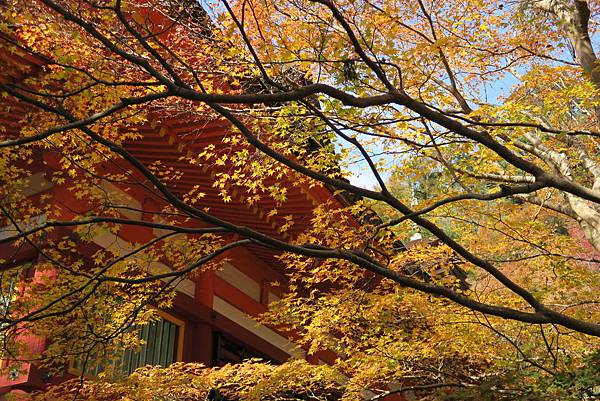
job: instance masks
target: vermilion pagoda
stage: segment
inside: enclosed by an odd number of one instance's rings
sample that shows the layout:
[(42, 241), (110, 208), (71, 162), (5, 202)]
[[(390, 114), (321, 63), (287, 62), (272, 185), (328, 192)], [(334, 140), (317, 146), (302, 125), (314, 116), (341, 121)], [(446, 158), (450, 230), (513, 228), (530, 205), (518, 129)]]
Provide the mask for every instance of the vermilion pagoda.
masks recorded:
[[(173, 308), (159, 312), (162, 319), (145, 327), (139, 334), (147, 342), (140, 352), (123, 354), (122, 359), (127, 372), (147, 364), (166, 365), (176, 361), (201, 362), (208, 366), (216, 366), (254, 356), (280, 363), (294, 354), (305, 353), (276, 330), (257, 323), (250, 318), (266, 311), (269, 303), (279, 298), (287, 286), (276, 251), (255, 244), (229, 250), (224, 256), (223, 268), (187, 279), (178, 284)], [(223, 139), (231, 130), (225, 123), (160, 115), (160, 122), (140, 128), (141, 139), (124, 143), (124, 148), (147, 166), (159, 161), (164, 167), (180, 171), (183, 175), (170, 189), (176, 196), (182, 196), (198, 185), (205, 194), (202, 206), (210, 209), (211, 213), (234, 224), (251, 228), (273, 237), (288, 240), (306, 229), (314, 208), (325, 201), (341, 205), (341, 201), (324, 187), (311, 187), (284, 179), (281, 183), (287, 191), (287, 200), (280, 206), (277, 216), (267, 213), (276, 207), (274, 200), (265, 197), (249, 207), (234, 190), (232, 200), (226, 203), (213, 185), (214, 177), (224, 168), (213, 165), (194, 166), (180, 160), (182, 156), (197, 153), (209, 145), (223, 146)], [(59, 156), (55, 151), (48, 149), (35, 154), (35, 163), (27, 167), (31, 174), (26, 181), (28, 198), (35, 200), (48, 195), (56, 206), (53, 220), (69, 220), (76, 216), (76, 211), (86, 209), (86, 202), (77, 199), (69, 189), (72, 179), (60, 184), (50, 182), (46, 174), (60, 169)], [(121, 218), (160, 224), (159, 210), (166, 205), (161, 198), (143, 186), (115, 183), (105, 180), (102, 188), (122, 200)], [(0, 232), (0, 259), (5, 259), (3, 270), (19, 265), (29, 264), (28, 274), (34, 278), (40, 274), (35, 268), (44, 244), (14, 246), (10, 239), (21, 230), (43, 225), (47, 217), (42, 213), (26, 221), (19, 228), (4, 218)], [(0, 394), (16, 391), (30, 391), (42, 389), (47, 385), (81, 373), (80, 363), (74, 359), (63, 377), (51, 377), (45, 372), (28, 363), (0, 378)], [(150, 241), (161, 234), (160, 228), (124, 225), (116, 235), (108, 233), (97, 235), (90, 244), (82, 245), (78, 251), (85, 258), (90, 258), (101, 249), (127, 251), (128, 244)], [(15, 38), (1, 37), (6, 46), (0, 48), (0, 81), (21, 84), (27, 77), (44, 73), (45, 60), (34, 56), (19, 54), (7, 50)], [(0, 123), (2, 139), (17, 138), (24, 123), (23, 118), (34, 107), (9, 97), (1, 97)], [(335, 356), (327, 351), (306, 357), (313, 363), (330, 362)], [(47, 344), (44, 338), (32, 337), (27, 340), (32, 351), (44, 349)], [(103, 167), (107, 176), (128, 166), (108, 163)], [(280, 230), (286, 215), (293, 215), (294, 225), (287, 231)], [(59, 237), (68, 235), (72, 227), (53, 230), (51, 236)], [(156, 260), (154, 268), (168, 272), (169, 266)], [(98, 367), (89, 367), (86, 373), (92, 375), (98, 372)], [(186, 134), (194, 132), (193, 141), (185, 141)], [(275, 282), (283, 284), (276, 289), (271, 284)]]

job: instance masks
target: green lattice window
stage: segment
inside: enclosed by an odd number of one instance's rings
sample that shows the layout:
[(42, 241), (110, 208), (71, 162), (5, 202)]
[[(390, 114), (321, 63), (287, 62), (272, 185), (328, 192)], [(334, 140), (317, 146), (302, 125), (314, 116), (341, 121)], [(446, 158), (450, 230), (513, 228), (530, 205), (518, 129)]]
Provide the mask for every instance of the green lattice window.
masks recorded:
[[(136, 369), (148, 365), (153, 365), (168, 366), (180, 358), (183, 330), (183, 323), (169, 318), (162, 317), (157, 320), (145, 325), (134, 327), (138, 332), (139, 338), (145, 342), (139, 350), (127, 350), (112, 358), (116, 367), (116, 372), (126, 375), (130, 374)], [(79, 358), (74, 360), (71, 366), (73, 373), (79, 373), (83, 371), (86, 364), (85, 371), (85, 375), (96, 376), (106, 368), (98, 363), (89, 362), (85, 364), (85, 358)]]

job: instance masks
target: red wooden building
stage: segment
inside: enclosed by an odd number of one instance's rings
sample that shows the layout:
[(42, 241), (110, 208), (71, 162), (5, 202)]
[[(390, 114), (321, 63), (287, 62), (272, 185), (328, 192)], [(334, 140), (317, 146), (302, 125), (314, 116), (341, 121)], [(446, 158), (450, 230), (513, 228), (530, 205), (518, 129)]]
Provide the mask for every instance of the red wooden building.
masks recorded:
[[(213, 366), (257, 356), (280, 362), (295, 354), (303, 354), (303, 350), (296, 347), (283, 335), (272, 328), (257, 324), (251, 317), (266, 311), (269, 303), (279, 298), (285, 289), (286, 279), (273, 249), (253, 245), (228, 251), (222, 268), (181, 282), (178, 286), (173, 309), (160, 312), (161, 320), (145, 327), (140, 333), (147, 343), (140, 352), (122, 355), (128, 371), (147, 364), (168, 364), (175, 361), (194, 361)], [(163, 116), (161, 123), (141, 129), (142, 139), (125, 143), (125, 148), (146, 165), (159, 161), (166, 167), (182, 172), (182, 176), (170, 189), (180, 197), (198, 185), (206, 193), (202, 205), (210, 208), (212, 214), (238, 225), (249, 227), (274, 237), (289, 240), (306, 228), (314, 207), (325, 201), (341, 202), (325, 187), (310, 187), (283, 180), (287, 192), (287, 201), (278, 207), (279, 213), (273, 217), (267, 212), (275, 207), (275, 201), (265, 198), (249, 207), (234, 190), (232, 202), (225, 203), (212, 184), (216, 175), (226, 167), (213, 165), (193, 166), (180, 160), (182, 156), (200, 151), (208, 145), (222, 146), (222, 137), (230, 132), (228, 126), (217, 122), (185, 120)], [(54, 220), (69, 220), (82, 204), (68, 188), (73, 183), (53, 184), (47, 177), (48, 173), (60, 168), (57, 155), (49, 149), (36, 154), (26, 189), (27, 194), (32, 200), (48, 194), (56, 205)], [(122, 196), (122, 217), (139, 220), (161, 221), (153, 212), (163, 206), (160, 198), (138, 186), (107, 182), (103, 183), (105, 191)], [(160, 234), (160, 229), (126, 226), (116, 235), (107, 233), (95, 236), (92, 244), (81, 250), (82, 254), (92, 254), (99, 249), (128, 249), (128, 243), (148, 241)], [(20, 83), (29, 75), (42, 73), (44, 61), (33, 57), (16, 55), (0, 48), (0, 81)], [(0, 378), (0, 395), (15, 390), (30, 391), (43, 388), (50, 381), (56, 380), (34, 366), (24, 363), (22, 368)], [(1, 241), (17, 232), (4, 218), (0, 234), (0, 258), (5, 260), (4, 269), (29, 262), (31, 275), (36, 276), (35, 264), (39, 257), (39, 249), (25, 245), (16, 250), (10, 243)], [(29, 106), (8, 97), (0, 97), (0, 130), (2, 140), (17, 137)], [(32, 350), (39, 350), (46, 346), (44, 339), (32, 337), (28, 342)], [(293, 215), (294, 223), (291, 229), (282, 234), (279, 229), (285, 222), (285, 215)], [(39, 214), (25, 223), (30, 227), (44, 223), (47, 216)], [(333, 356), (323, 353), (309, 357), (313, 363), (327, 362)], [(170, 268), (159, 261), (153, 267), (163, 270)], [(78, 367), (75, 360), (68, 369), (75, 374)], [(272, 288), (272, 282), (282, 283), (281, 288)], [(54, 235), (64, 235), (66, 229), (55, 231)], [(184, 139), (193, 131), (193, 141)]]

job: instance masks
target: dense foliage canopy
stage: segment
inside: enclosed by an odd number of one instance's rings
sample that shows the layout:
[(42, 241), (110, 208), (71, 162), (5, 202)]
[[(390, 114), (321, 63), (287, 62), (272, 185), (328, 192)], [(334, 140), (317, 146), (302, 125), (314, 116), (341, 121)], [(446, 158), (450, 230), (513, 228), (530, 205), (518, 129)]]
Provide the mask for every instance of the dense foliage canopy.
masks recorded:
[[(116, 383), (107, 372), (103, 380), (58, 385), (36, 399), (203, 399), (214, 388), (230, 399), (383, 399), (391, 393), (412, 392), (417, 399), (594, 399), (599, 394), (600, 279), (597, 255), (600, 250), (600, 75), (594, 50), (596, 2), (581, 0), (280, 0), (224, 0), (200, 5), (193, 0), (1, 0), (0, 7), (1, 95), (6, 114), (23, 113), (18, 125), (0, 124), (0, 208), (4, 225), (14, 228), (0, 243), (39, 248), (36, 279), (21, 287), (22, 296), (2, 309), (3, 352), (60, 371), (73, 355), (110, 358), (111, 350), (140, 346), (127, 327), (154, 319), (150, 304), (167, 307), (173, 298), (173, 283), (219, 266), (225, 250), (251, 244), (277, 249), (289, 280), (289, 293), (262, 320), (297, 333), (295, 340), (310, 352), (327, 349), (340, 356), (334, 366), (315, 366), (295, 359), (277, 367), (256, 360), (216, 370), (182, 363), (164, 369), (147, 367)], [(228, 126), (224, 139), (183, 156), (178, 165), (223, 167), (210, 184), (223, 200), (253, 206), (268, 200), (270, 217), (286, 213), (287, 183), (334, 190), (344, 206), (325, 203), (315, 208), (307, 230), (290, 236), (296, 216), (280, 216), (278, 237), (232, 223), (202, 203), (208, 189), (198, 186), (181, 195), (175, 190), (183, 172), (165, 163), (143, 164), (126, 146), (173, 120)], [(79, 251), (101, 233), (116, 233), (128, 225), (160, 229), (160, 237), (94, 254), (94, 266), (84, 263)], [(106, 183), (125, 183), (160, 198), (154, 220), (125, 218), (124, 196)], [(43, 162), (55, 166), (45, 178), (83, 206), (75, 211), (46, 196), (30, 197), (28, 176)], [(3, 262), (2, 293), (11, 293), (15, 278), (26, 279), (28, 266), (12, 266), (8, 255)], [(22, 348), (23, 333), (50, 338), (47, 350), (33, 354)], [(202, 140), (202, 131), (192, 130), (177, 137), (182, 147)], [(151, 260), (166, 260), (175, 270), (167, 273), (150, 270)]]

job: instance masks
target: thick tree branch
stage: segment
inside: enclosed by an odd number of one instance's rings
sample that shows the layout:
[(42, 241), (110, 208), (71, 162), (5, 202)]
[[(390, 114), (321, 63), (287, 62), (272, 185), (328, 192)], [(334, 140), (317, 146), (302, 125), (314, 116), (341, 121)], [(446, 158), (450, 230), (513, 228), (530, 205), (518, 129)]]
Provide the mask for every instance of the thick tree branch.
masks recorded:
[[(320, 93), (325, 94), (349, 106), (364, 107), (383, 105), (396, 105), (403, 106), (434, 123), (486, 147), (520, 170), (535, 177), (536, 181), (532, 184), (535, 188), (554, 187), (600, 204), (600, 195), (569, 180), (549, 174), (537, 165), (521, 157), (484, 131), (478, 131), (414, 99), (392, 86), (378, 63), (367, 56), (359, 41), (339, 10), (328, 0), (314, 0), (328, 7), (336, 19), (343, 27), (357, 53), (389, 91), (381, 95), (358, 97), (328, 85), (315, 84), (271, 94), (229, 95), (203, 93), (180, 86), (166, 78), (144, 59), (122, 50), (104, 36), (93, 26), (50, 0), (42, 0), (66, 19), (79, 25), (108, 49), (133, 64), (141, 66), (151, 75), (167, 86), (167, 95), (205, 103), (231, 122), (246, 138), (249, 143), (267, 155), (298, 172), (332, 186), (387, 203), (405, 215), (410, 215), (415, 212), (390, 194), (364, 189), (314, 171), (279, 154), (262, 142), (233, 113), (221, 105), (229, 103), (245, 104), (269, 102), (301, 101), (309, 96)], [(402, 275), (381, 265), (365, 255), (349, 250), (299, 246), (282, 241), (246, 227), (240, 227), (187, 204), (174, 195), (165, 184), (141, 162), (124, 148), (98, 134), (83, 123), (78, 128), (93, 141), (106, 147), (124, 159), (145, 177), (173, 206), (191, 216), (239, 235), (252, 241), (281, 250), (316, 258), (329, 258), (346, 260), (396, 282), (401, 285), (431, 294), (441, 295), (461, 305), (483, 313), (530, 323), (554, 323), (591, 335), (600, 336), (600, 325), (575, 319), (544, 306), (533, 294), (510, 279), (495, 266), (470, 252), (432, 222), (418, 215), (412, 215), (411, 220), (432, 233), (466, 260), (488, 272), (508, 289), (522, 298), (533, 308), (534, 312), (526, 312), (505, 307), (481, 303), (446, 287), (419, 281)], [(77, 124), (79, 120), (66, 110), (53, 107), (9, 88), (3, 89), (20, 99), (64, 118), (71, 124)]]
[(21, 230), (17, 235), (0, 238), (0, 244), (13, 242), (53, 227), (73, 227), (103, 223), (123, 225), (129, 225), (171, 231), (175, 233), (193, 234), (222, 233), (229, 232), (220, 227), (206, 228), (196, 228), (176, 226), (171, 224), (163, 224), (140, 220), (106, 217), (99, 216), (85, 219), (69, 221), (48, 221), (41, 225), (25, 230)]

